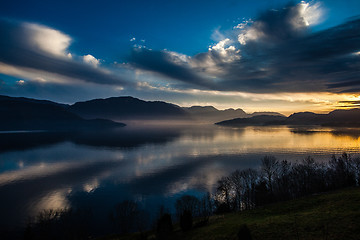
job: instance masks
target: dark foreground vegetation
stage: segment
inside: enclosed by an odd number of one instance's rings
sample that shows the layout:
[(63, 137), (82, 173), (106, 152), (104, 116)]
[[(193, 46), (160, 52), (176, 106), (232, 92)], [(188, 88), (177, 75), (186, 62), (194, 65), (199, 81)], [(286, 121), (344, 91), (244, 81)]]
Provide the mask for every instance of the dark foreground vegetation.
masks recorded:
[[(228, 176), (223, 177), (219, 180), (214, 195), (207, 194), (201, 198), (188, 195), (183, 196), (177, 200), (175, 205), (176, 215), (161, 207), (155, 220), (151, 224), (149, 213), (134, 201), (125, 201), (118, 204), (109, 215), (109, 223), (113, 228), (113, 236), (104, 239), (360, 239), (360, 193), (358, 188), (360, 181), (360, 158), (353, 158), (345, 153), (337, 159), (334, 155), (330, 161), (323, 163), (317, 163), (313, 158), (309, 157), (300, 162), (292, 163), (285, 161), (278, 161), (274, 156), (265, 156), (259, 169), (236, 170)], [(95, 235), (92, 231), (92, 224), (96, 224), (96, 219), (92, 220), (91, 211), (70, 210), (41, 212), (38, 217), (29, 223), (25, 232), (25, 239), (88, 239)], [(329, 194), (322, 194), (328, 191), (336, 191)], [(346, 189), (341, 192), (337, 189)]]
[[(356, 240), (360, 238), (360, 191), (359, 187), (353, 187), (334, 191), (327, 193), (316, 194), (298, 199), (276, 203), (269, 204), (255, 209), (232, 213), (211, 216), (207, 225), (199, 227), (195, 226), (190, 231), (182, 231), (178, 225), (174, 225), (173, 231), (166, 239), (183, 240), (181, 239), (198, 240), (216, 240), (229, 239), (234, 240), (238, 239), (267, 240), (328, 240), (337, 239)], [(133, 240), (144, 239), (140, 233), (134, 233), (126, 235), (115, 235), (98, 239), (101, 240)], [(158, 239), (156, 231), (150, 231), (146, 233), (147, 239)]]

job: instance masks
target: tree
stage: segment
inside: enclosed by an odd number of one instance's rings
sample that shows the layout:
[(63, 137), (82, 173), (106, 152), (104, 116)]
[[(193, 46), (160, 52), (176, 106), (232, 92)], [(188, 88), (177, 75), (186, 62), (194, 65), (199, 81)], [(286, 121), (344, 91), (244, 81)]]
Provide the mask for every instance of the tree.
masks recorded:
[(212, 215), (213, 211), (213, 203), (212, 198), (209, 192), (207, 192), (200, 200), (200, 208), (199, 213), (200, 211), (200, 216), (202, 217), (204, 222), (208, 222), (209, 217)]
[(350, 155), (346, 153), (343, 153), (341, 157), (337, 158), (333, 156), (329, 164), (332, 171), (333, 179), (333, 184), (335, 188), (350, 186), (352, 186), (356, 184), (356, 178), (353, 169), (353, 161)]
[(242, 210), (243, 195), (244, 191), (243, 180), (243, 175), (241, 171), (237, 170), (231, 174), (229, 179), (231, 182), (232, 187), (235, 193), (234, 205), (234, 209), (239, 211)]
[(191, 229), (193, 225), (193, 216), (190, 210), (184, 210), (180, 216), (180, 226), (183, 231), (187, 231)]
[(179, 217), (186, 211), (188, 211), (190, 212), (192, 216), (199, 216), (200, 207), (200, 203), (199, 199), (193, 196), (189, 195), (185, 195), (177, 199), (175, 206), (178, 218)]
[(258, 173), (256, 170), (252, 169), (246, 169), (248, 170), (244, 170), (240, 173), (243, 184), (242, 184), (244, 192), (243, 193), (243, 200), (244, 208), (246, 209), (250, 209), (254, 207), (255, 205), (255, 192), (256, 186), (258, 182)]
[(169, 239), (173, 231), (173, 226), (171, 218), (171, 215), (167, 213), (162, 214), (160, 217), (157, 221), (157, 238), (160, 239)]
[(223, 177), (218, 181), (217, 185), (216, 194), (216, 200), (218, 204), (219, 205), (223, 204), (222, 208), (226, 211), (226, 210), (230, 211), (232, 208), (232, 199), (231, 195), (233, 186), (231, 181), (230, 177)]
[(128, 200), (126, 200), (116, 205), (114, 211), (111, 215), (111, 220), (112, 220), (114, 224), (116, 229), (119, 229), (121, 233), (128, 233), (132, 231), (139, 230), (141, 231), (145, 228), (141, 221), (145, 220), (144, 219), (145, 214), (140, 208), (138, 204), (134, 201)]
[(277, 159), (273, 156), (265, 156), (262, 160), (262, 162), (261, 169), (263, 173), (267, 183), (267, 186), (270, 192), (270, 194), (273, 194), (273, 179), (275, 178), (279, 165), (279, 163)]
[(276, 179), (276, 189), (278, 197), (281, 200), (286, 200), (291, 198), (291, 190), (290, 183), (291, 185), (291, 180), (290, 176), (291, 170), (292, 165), (287, 160), (283, 160), (279, 165), (278, 175)]
[(360, 184), (360, 158), (358, 157), (354, 159), (353, 160), (353, 166), (354, 176), (356, 180), (356, 185), (359, 186)]

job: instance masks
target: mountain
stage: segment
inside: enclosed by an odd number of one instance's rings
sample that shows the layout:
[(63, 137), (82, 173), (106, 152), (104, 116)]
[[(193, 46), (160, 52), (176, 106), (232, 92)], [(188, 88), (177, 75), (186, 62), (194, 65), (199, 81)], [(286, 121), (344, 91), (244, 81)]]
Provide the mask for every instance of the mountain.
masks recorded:
[(312, 123), (317, 125), (328, 126), (346, 126), (350, 127), (355, 126), (360, 126), (360, 109), (355, 108), (353, 109), (345, 110), (343, 109), (335, 110), (326, 114), (318, 114), (307, 112), (299, 113), (295, 113), (289, 116), (287, 122), (293, 125), (297, 125), (305, 123), (305, 125)]
[(189, 117), (187, 113), (180, 106), (159, 101), (145, 101), (131, 97), (110, 97), (112, 98), (98, 99), (82, 102), (78, 102), (68, 107), (69, 111), (87, 119), (92, 118), (102, 118), (116, 120), (139, 120), (162, 119), (179, 119), (177, 118), (185, 119)]
[(247, 114), (241, 109), (233, 109), (219, 110), (215, 108), (212, 106), (191, 106), (193, 107), (183, 108), (187, 113), (191, 115), (191, 117), (197, 120), (205, 121), (209, 121), (213, 122), (220, 121), (225, 119), (241, 117), (247, 117)]
[(259, 116), (263, 115), (276, 116), (283, 116), (284, 118), (284, 115), (280, 113), (276, 112), (255, 112), (251, 114), (246, 114), (249, 116), (247, 117)]
[(239, 108), (240, 109), (231, 109), (233, 108), (223, 110), (219, 110), (215, 108), (212, 106), (191, 106), (193, 107), (183, 108), (183, 109), (190, 114), (192, 118), (203, 121), (208, 121), (215, 122), (220, 121), (225, 119), (244, 118), (249, 118), (254, 116), (265, 115), (279, 116), (283, 116), (282, 114), (274, 112), (255, 112), (251, 114), (247, 114), (246, 112)]
[(261, 115), (248, 118), (237, 118), (229, 120), (227, 120), (215, 123), (215, 124), (219, 125), (228, 126), (259, 126), (278, 125), (285, 124), (287, 118), (283, 116), (282, 116)]
[(287, 117), (275, 116), (256, 116), (246, 119), (242, 118), (238, 118), (224, 121), (216, 123), (217, 125), (232, 126), (255, 125), (310, 125), (333, 126), (340, 126), (345, 127), (360, 126), (360, 109), (356, 109), (342, 110), (335, 110), (326, 114), (318, 114), (310, 112), (303, 112), (295, 113), (286, 118)]
[(125, 126), (123, 124), (101, 119), (86, 120), (75, 114), (67, 110), (67, 105), (59, 104), (54, 102), (42, 100), (38, 100), (27, 98), (0, 96), (0, 115), (2, 116), (0, 119), (0, 131), (37, 130), (73, 130), (103, 128)]

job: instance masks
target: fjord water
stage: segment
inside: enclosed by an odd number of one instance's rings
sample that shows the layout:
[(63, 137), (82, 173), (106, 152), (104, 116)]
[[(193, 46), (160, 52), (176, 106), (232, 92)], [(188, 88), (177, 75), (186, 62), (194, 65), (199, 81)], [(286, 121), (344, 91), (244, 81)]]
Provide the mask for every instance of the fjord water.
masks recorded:
[(284, 126), (276, 127), (255, 127), (231, 128), (209, 125), (179, 126), (130, 126), (111, 131), (68, 133), (32, 132), (0, 133), (0, 229), (10, 229), (25, 225), (28, 216), (33, 216), (43, 209), (62, 209), (72, 207), (87, 207), (93, 209), (94, 214), (99, 214), (98, 219), (107, 219), (108, 213), (115, 204), (127, 199), (135, 200), (154, 215), (161, 204), (171, 209), (176, 199), (183, 194), (201, 195), (208, 191), (212, 192), (218, 179), (237, 169), (258, 168), (262, 157), (266, 155), (273, 155), (280, 160), (299, 161), (310, 155), (318, 161), (328, 161), (333, 154), (339, 155), (346, 151), (356, 157), (360, 149), (360, 129), (294, 128)]

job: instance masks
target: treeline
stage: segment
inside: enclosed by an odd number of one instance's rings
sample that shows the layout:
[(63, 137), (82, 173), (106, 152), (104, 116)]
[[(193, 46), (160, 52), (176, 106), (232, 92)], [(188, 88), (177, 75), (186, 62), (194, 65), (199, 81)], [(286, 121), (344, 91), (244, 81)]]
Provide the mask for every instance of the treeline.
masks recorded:
[[(184, 232), (193, 228), (207, 225), (210, 215), (247, 210), (270, 203), (293, 199), (308, 195), (347, 187), (360, 185), (360, 158), (353, 158), (348, 154), (344, 153), (339, 157), (334, 156), (327, 162), (318, 163), (311, 157), (307, 157), (299, 162), (292, 163), (286, 160), (280, 161), (273, 156), (265, 156), (261, 161), (261, 166), (257, 169), (236, 170), (228, 176), (224, 176), (218, 181), (213, 194), (208, 193), (200, 198), (193, 196), (185, 195), (177, 199), (175, 205), (175, 214), (161, 206), (154, 220), (147, 209), (143, 209), (138, 202), (126, 200), (116, 205), (109, 214), (108, 224), (112, 226), (112, 234), (124, 234), (134, 232), (139, 232), (139, 239), (147, 239), (150, 228), (158, 239), (169, 239), (174, 233), (172, 224), (176, 221)], [(53, 211), (53, 210), (41, 212), (34, 220), (29, 223), (25, 232), (25, 239), (86, 239), (97, 234), (92, 231), (97, 223), (91, 213), (90, 209), (84, 210), (70, 210)], [(238, 233), (243, 237), (249, 234), (246, 226)]]
[(261, 161), (260, 169), (236, 170), (228, 176), (222, 178), (218, 181), (215, 194), (214, 195), (215, 211), (219, 213), (251, 209), (255, 207), (274, 202), (293, 199), (312, 194), (322, 192), (353, 186), (359, 185), (360, 181), (360, 158), (352, 158), (348, 153), (344, 153), (339, 157), (332, 156), (330, 161), (321, 163), (317, 162), (310, 156), (299, 162), (293, 163), (286, 160), (280, 161), (273, 156), (265, 156)]
[[(112, 227), (110, 231), (104, 234), (126, 234), (134, 232), (139, 232), (139, 239), (148, 239), (148, 230), (153, 229), (157, 239), (168, 239), (174, 234), (173, 223), (179, 223), (180, 227), (183, 231), (187, 231), (195, 227), (203, 226), (207, 224), (214, 208), (212, 199), (210, 194), (206, 194), (201, 199), (194, 196), (185, 195), (176, 200), (175, 206), (176, 212), (175, 214), (161, 206), (153, 222), (148, 210), (142, 208), (140, 204), (131, 200), (126, 200), (119, 203), (109, 212), (107, 224)], [(25, 240), (41, 240), (54, 239), (52, 240), (91, 239), (100, 236), (96, 229), (101, 220), (95, 218), (91, 209), (73, 209), (50, 210), (42, 210), (39, 214), (29, 221), (23, 235)], [(10, 236), (5, 239), (19, 239), (16, 237)]]

